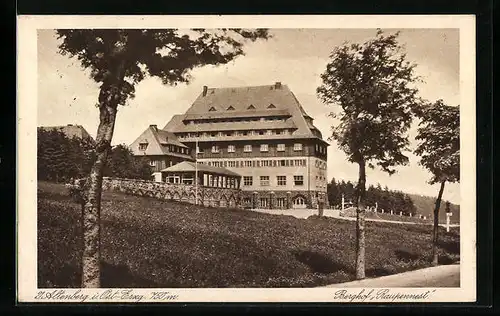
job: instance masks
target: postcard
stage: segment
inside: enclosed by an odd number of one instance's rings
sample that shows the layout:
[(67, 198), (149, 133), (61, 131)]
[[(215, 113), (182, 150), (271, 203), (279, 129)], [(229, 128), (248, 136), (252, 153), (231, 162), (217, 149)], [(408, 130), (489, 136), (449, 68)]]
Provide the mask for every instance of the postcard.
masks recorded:
[(19, 302), (67, 303), (284, 302), (364, 303), (439, 302), (474, 302), (476, 298), (475, 16), (471, 15), (357, 15), (126, 16), (26, 16), (18, 16), (18, 44), (17, 295)]

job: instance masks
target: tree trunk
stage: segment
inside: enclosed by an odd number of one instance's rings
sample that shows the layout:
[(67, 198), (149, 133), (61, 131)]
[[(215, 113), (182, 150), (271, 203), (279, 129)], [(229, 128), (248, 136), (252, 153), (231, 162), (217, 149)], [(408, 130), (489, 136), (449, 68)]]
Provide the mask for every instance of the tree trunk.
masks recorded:
[(438, 265), (438, 254), (437, 250), (438, 244), (438, 239), (439, 217), (439, 211), (442, 197), (445, 185), (445, 181), (442, 181), (441, 184), (438, 196), (435, 203), (435, 206), (433, 214), (434, 214), (433, 236), (433, 240), (432, 257), (433, 255), (432, 263), (433, 267)]
[(106, 100), (100, 101), (100, 121), (96, 137), (96, 159), (91, 169), (89, 177), (87, 181), (87, 191), (85, 195), (85, 202), (83, 210), (83, 235), (84, 245), (82, 261), (82, 288), (100, 288), (100, 264), (101, 256), (100, 247), (101, 223), (100, 219), (103, 170), (110, 150), (116, 117), (116, 106), (113, 101)]
[(359, 280), (365, 278), (365, 214), (365, 203), (364, 199), (366, 179), (365, 162), (364, 160), (360, 160), (359, 165), (359, 175), (357, 193), (357, 208), (356, 231), (356, 279)]

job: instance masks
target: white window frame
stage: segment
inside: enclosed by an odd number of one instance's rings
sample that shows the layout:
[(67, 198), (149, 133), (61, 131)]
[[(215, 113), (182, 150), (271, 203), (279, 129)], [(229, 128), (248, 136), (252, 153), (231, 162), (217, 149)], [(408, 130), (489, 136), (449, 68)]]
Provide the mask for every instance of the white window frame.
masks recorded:
[(218, 145), (212, 145), (212, 149), (211, 152), (214, 153), (219, 153), (220, 151), (220, 149)]
[[(260, 176), (260, 186), (270, 186), (270, 177), (268, 176)], [(265, 179), (266, 178), (268, 179)]]
[(303, 148), (302, 143), (294, 143), (294, 151), (302, 151)]
[(243, 176), (243, 186), (252, 186), (253, 184), (253, 176)]
[(287, 179), (286, 175), (279, 175), (281, 176), (276, 176), (277, 180), (277, 186), (286, 186)]
[(277, 147), (277, 151), (281, 152), (285, 151), (286, 147), (286, 145), (284, 144), (278, 144)]
[(260, 151), (263, 152), (268, 152), (269, 150), (269, 145), (267, 144), (261, 144), (260, 147)]
[(252, 145), (244, 145), (244, 152), (252, 152)]
[(228, 149), (227, 147), (228, 153), (234, 153), (235, 151), (235, 145), (228, 145)]
[[(304, 184), (304, 176), (302, 175), (294, 175), (294, 185), (297, 186), (303, 186)], [(297, 184), (298, 180), (299, 181), (303, 182), (301, 184)]]

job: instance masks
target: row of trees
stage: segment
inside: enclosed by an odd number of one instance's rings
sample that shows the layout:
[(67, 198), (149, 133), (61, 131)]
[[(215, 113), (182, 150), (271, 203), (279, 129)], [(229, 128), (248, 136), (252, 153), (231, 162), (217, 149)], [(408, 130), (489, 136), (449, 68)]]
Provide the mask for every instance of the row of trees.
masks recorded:
[[(37, 149), (38, 159), (37, 158), (38, 169), (37, 176), (39, 180), (43, 180), (59, 182), (67, 182), (73, 179), (82, 178), (88, 175), (95, 160), (96, 154), (94, 144), (90, 139), (83, 139), (76, 137), (68, 138), (62, 131), (38, 129)], [(128, 148), (124, 145), (119, 145), (112, 148), (103, 171), (103, 175), (107, 176), (136, 179), (151, 179), (151, 168), (146, 160), (142, 159), (136, 159)]]
[(459, 107), (445, 105), (442, 100), (432, 101), (423, 100), (419, 95), (417, 84), (423, 80), (415, 72), (416, 64), (407, 61), (403, 46), (397, 42), (399, 33), (385, 35), (383, 31), (378, 30), (376, 36), (362, 44), (354, 43), (346, 43), (332, 50), (325, 72), (321, 75), (322, 83), (317, 89), (317, 95), (326, 104), (331, 105), (335, 109), (328, 115), (333, 119), (331, 141), (335, 141), (339, 147), (346, 154), (349, 161), (360, 166), (356, 191), (357, 218), (356, 223), (356, 279), (365, 279), (365, 210), (367, 203), (366, 180), (366, 168), (378, 167), (389, 174), (395, 173), (397, 166), (408, 164), (409, 160), (406, 153), (411, 151), (408, 131), (414, 121), (420, 122), (416, 139), (419, 143), (414, 153), (421, 157), (420, 164), (432, 173), (431, 183), (439, 183), (440, 187), (434, 210), (433, 245), (433, 264), (438, 265), (437, 247), (439, 210), (445, 182), (459, 182), (460, 157), (459, 144)]
[[(410, 196), (400, 191), (390, 190), (386, 187), (382, 188), (380, 184), (376, 186), (370, 185), (367, 190), (365, 196), (365, 202), (367, 207), (378, 207), (378, 210), (384, 209), (386, 213), (392, 210), (397, 213), (401, 212), (405, 215), (415, 215), (416, 211), (416, 208)], [(334, 177), (327, 186), (327, 194), (330, 205), (336, 206), (340, 206), (342, 201), (342, 196), (344, 196), (345, 202), (349, 201), (355, 203), (356, 199), (356, 189), (355, 185), (349, 181), (345, 182), (344, 180), (337, 182)]]

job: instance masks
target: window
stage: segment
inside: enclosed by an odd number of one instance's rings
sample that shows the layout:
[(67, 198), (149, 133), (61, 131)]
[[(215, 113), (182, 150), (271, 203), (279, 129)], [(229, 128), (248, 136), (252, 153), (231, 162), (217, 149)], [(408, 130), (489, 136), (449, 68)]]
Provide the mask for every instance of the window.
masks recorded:
[(197, 153), (204, 153), (204, 151), (202, 147), (201, 149), (198, 145), (197, 149)]
[(285, 144), (278, 144), (277, 147), (277, 151), (285, 151)]
[(224, 134), (227, 136), (233, 136), (233, 132), (229, 132), (231, 131), (227, 132)]
[(182, 178), (182, 182), (183, 184), (187, 184), (189, 185), (194, 183), (193, 177), (191, 176), (192, 177), (187, 176), (183, 176)]
[(212, 148), (212, 153), (219, 153), (219, 146), (215, 145), (213, 145)]
[(294, 183), (296, 186), (300, 186), (304, 184), (303, 181), (304, 183), (303, 176), (301, 175), (297, 175), (299, 176), (294, 176)]
[(244, 152), (251, 152), (252, 150), (252, 145), (244, 145)]
[(252, 104), (246, 109), (255, 109), (255, 108)]
[(149, 162), (150, 166), (155, 167), (156, 165), (156, 161), (152, 160)]
[(140, 143), (139, 146), (139, 150), (141, 151), (145, 151), (147, 149), (148, 143)]
[(267, 107), (271, 109), (272, 108), (276, 108), (272, 103)]
[(265, 133), (265, 132), (261, 130), (261, 131), (258, 132), (259, 135), (264, 135)]
[(272, 135), (273, 133), (273, 131), (272, 130), (268, 130), (267, 133), (267, 135)]
[(295, 143), (294, 146), (294, 151), (301, 151), (302, 149), (302, 144), (300, 143)]
[(276, 130), (275, 133), (277, 135), (281, 135), (282, 133), (282, 131), (280, 130)]
[(234, 110), (234, 107), (232, 106), (230, 106), (226, 109), (229, 110)]
[(244, 136), (247, 136), (249, 132), (247, 131), (243, 131), (240, 133)]
[(294, 201), (293, 200), (294, 207), (304, 207), (306, 203), (305, 199), (301, 196), (297, 196), (299, 197), (296, 197)]
[(230, 153), (234, 153), (235, 151), (235, 145), (228, 145), (228, 152)]
[(268, 150), (268, 144), (261, 144), (260, 149), (261, 152), (267, 152)]
[(244, 176), (243, 179), (243, 185), (246, 186), (252, 186), (253, 184), (253, 177), (251, 176)]
[(260, 176), (260, 185), (263, 186), (268, 186), (270, 185), (269, 176)]
[(260, 208), (266, 209), (267, 208), (268, 208), (270, 203), (269, 202), (269, 198), (260, 198)]
[(286, 204), (286, 199), (284, 198), (277, 198), (277, 207), (280, 208), (285, 208)]
[(217, 135), (218, 134), (214, 132), (209, 135), (212, 137), (216, 137)]
[(217, 110), (213, 107), (212, 107), (208, 110), (211, 111), (215, 111)]
[(286, 184), (286, 176), (277, 176), (277, 185), (280, 186), (285, 186)]

